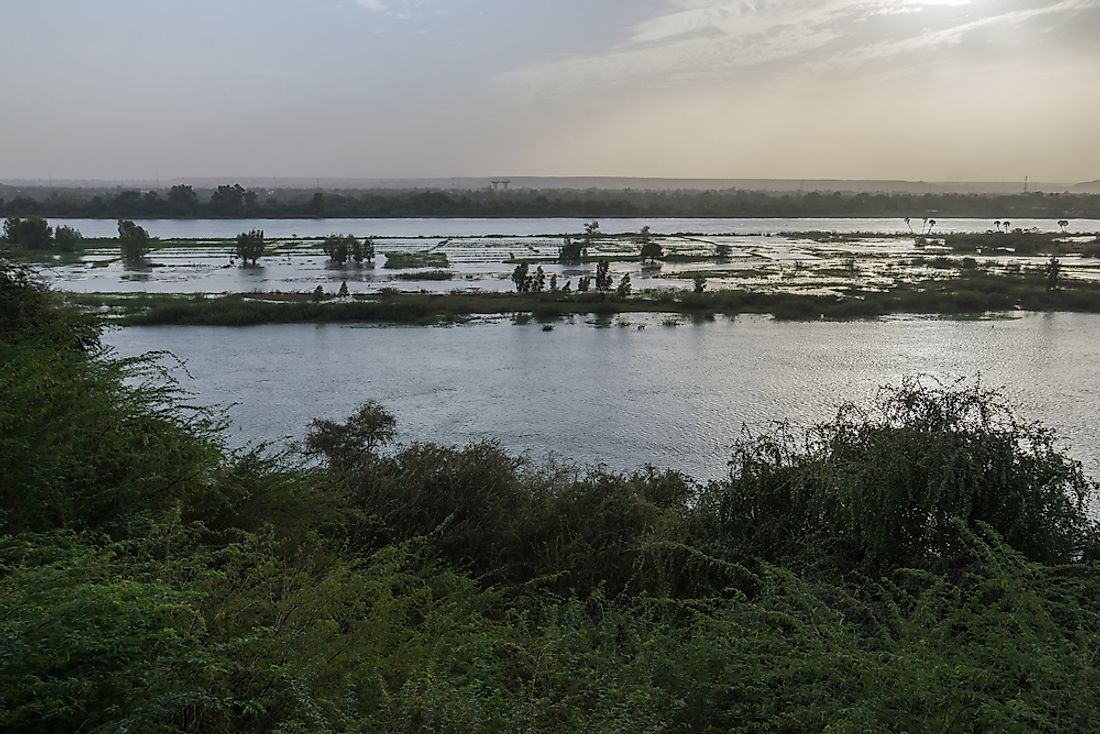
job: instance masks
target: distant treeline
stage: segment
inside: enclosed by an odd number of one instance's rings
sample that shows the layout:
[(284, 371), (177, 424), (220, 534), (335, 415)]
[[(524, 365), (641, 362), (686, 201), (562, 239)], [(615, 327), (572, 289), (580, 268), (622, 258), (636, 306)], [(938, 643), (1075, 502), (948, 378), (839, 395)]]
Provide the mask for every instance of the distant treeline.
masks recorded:
[(1100, 194), (1035, 193), (1009, 195), (818, 192), (778, 193), (737, 190), (709, 191), (686, 190), (664, 191), (640, 190), (513, 190), (508, 192), (423, 190), (249, 190), (235, 184), (202, 191), (183, 184), (156, 191), (0, 187), (0, 216), (40, 216), (103, 218), (169, 218), (428, 217), (593, 217), (600, 216), (735, 217), (938, 217), (1100, 218)]

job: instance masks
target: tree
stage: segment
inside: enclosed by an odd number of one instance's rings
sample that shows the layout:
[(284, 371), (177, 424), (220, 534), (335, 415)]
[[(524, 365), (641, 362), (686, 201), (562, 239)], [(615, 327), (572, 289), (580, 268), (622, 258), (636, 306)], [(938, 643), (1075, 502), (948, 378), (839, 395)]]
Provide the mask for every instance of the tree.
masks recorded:
[(706, 285), (706, 278), (701, 274), (696, 274), (693, 278), (693, 289), (695, 294), (701, 294), (705, 291)]
[(640, 253), (643, 260), (648, 260), (652, 263), (663, 256), (663, 250), (660, 244), (652, 239), (649, 226), (643, 226), (639, 235), (638, 241), (641, 246)]
[(582, 250), (582, 257), (587, 257), (589, 248), (593, 246), (598, 235), (600, 226), (598, 220), (594, 220), (584, 224), (584, 244)]
[(238, 184), (232, 186), (226, 185), (218, 186), (211, 196), (209, 204), (211, 213), (216, 216), (227, 217), (240, 217), (244, 215), (244, 199), (245, 189)]
[(150, 248), (150, 237), (147, 231), (142, 227), (129, 220), (118, 220), (118, 228), (120, 248), (124, 260), (130, 263), (139, 262), (144, 259)]
[(362, 263), (363, 261), (372, 262), (375, 257), (375, 247), (372, 238), (365, 238), (361, 243), (357, 239), (351, 246), (351, 257), (357, 263)]
[(323, 457), (330, 467), (338, 471), (348, 471), (370, 463), (376, 459), (378, 450), (394, 440), (396, 433), (396, 419), (375, 401), (368, 401), (343, 423), (320, 419), (312, 421), (305, 443), (306, 454)]
[(58, 248), (63, 251), (70, 252), (74, 250), (79, 246), (83, 239), (82, 235), (77, 229), (63, 225), (56, 228), (54, 238)]
[(308, 211), (311, 216), (316, 217), (323, 217), (326, 210), (326, 203), (324, 195), (320, 192), (316, 192), (312, 196), (308, 205)]
[(580, 241), (575, 241), (570, 237), (566, 237), (561, 248), (559, 248), (559, 261), (563, 263), (575, 264), (581, 262), (585, 253), (584, 247)]
[(556, 292), (559, 290), (558, 285), (558, 273), (554, 273), (550, 275), (549, 282), (549, 290), (552, 292)]
[(732, 254), (732, 249), (731, 245), (725, 243), (716, 245), (716, 252), (717, 258), (721, 261), (729, 260)]
[(168, 192), (167, 198), (169, 210), (173, 215), (180, 216), (193, 216), (198, 212), (199, 206), (199, 200), (197, 195), (191, 186), (180, 184), (171, 187)]
[(356, 238), (352, 235), (340, 235), (335, 234), (327, 236), (322, 244), (322, 249), (332, 262), (342, 265), (346, 263), (351, 255), (353, 248), (359, 244)]
[(612, 278), (609, 272), (609, 262), (606, 260), (600, 260), (597, 264), (595, 276), (595, 286), (596, 290), (601, 292), (610, 290), (612, 286)]
[(994, 222), (997, 232), (1000, 232), (1002, 223), (999, 219)]
[(312, 302), (319, 302), (323, 300), (325, 296), (324, 290), (321, 285), (317, 285), (312, 293), (311, 298)]
[(528, 291), (530, 286), (529, 274), (529, 267), (527, 263), (521, 263), (513, 270), (511, 278), (515, 285), (517, 293), (524, 293)]
[(629, 273), (623, 275), (616, 289), (616, 296), (620, 298), (625, 298), (630, 295), (632, 288), (631, 279)]
[(349, 291), (346, 279), (342, 283), (337, 295), (340, 298), (345, 298), (349, 296)]
[(1061, 267), (1060, 259), (1052, 255), (1045, 269), (1048, 291), (1056, 291), (1059, 287), (1059, 283)]
[(591, 280), (591, 276), (583, 276), (578, 279), (577, 292), (587, 292), (590, 288)]
[(536, 292), (540, 292), (545, 291), (546, 277), (542, 266), (538, 266), (531, 280), (529, 290)]
[(43, 249), (49, 246), (53, 236), (53, 231), (46, 219), (36, 216), (22, 218), (10, 217), (6, 219), (4, 227), (4, 236), (6, 240), (14, 244), (18, 244), (29, 249)]
[(1057, 223), (1061, 230), (1064, 235), (1069, 224), (1069, 221), (1065, 219), (1060, 219)]
[(265, 249), (265, 240), (263, 230), (256, 229), (246, 233), (242, 233), (237, 236), (236, 253), (242, 260), (242, 265), (249, 260), (254, 266), (258, 259), (264, 255)]

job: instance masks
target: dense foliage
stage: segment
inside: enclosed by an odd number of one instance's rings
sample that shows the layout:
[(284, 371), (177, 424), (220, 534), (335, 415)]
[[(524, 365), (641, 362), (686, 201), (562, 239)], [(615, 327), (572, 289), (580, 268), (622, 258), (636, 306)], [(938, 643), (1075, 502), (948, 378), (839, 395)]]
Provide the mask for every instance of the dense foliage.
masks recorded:
[(396, 445), (394, 421), (379, 404), (366, 404), (346, 421), (316, 421), (300, 454), (226, 450), (214, 421), (185, 402), (148, 359), (120, 360), (98, 347), (97, 324), (63, 307), (23, 269), (5, 264), (0, 274), (0, 729), (6, 732), (388, 732), (455, 731), (653, 732), (1086, 731), (1100, 728), (1100, 573), (1096, 524), (1087, 513), (1096, 489), (1042, 427), (1020, 422), (998, 397), (974, 385), (942, 387), (907, 381), (866, 409), (851, 408), (805, 433), (785, 426), (738, 442), (726, 480), (705, 483), (651, 467), (627, 474), (518, 460), (491, 442), (466, 446)]
[(0, 190), (0, 215), (104, 218), (379, 217), (449, 216), (459, 217), (560, 216), (838, 217), (990, 217), (1028, 217), (1050, 219), (1052, 227), (1065, 218), (1092, 218), (1100, 216), (1100, 195), (1068, 193), (974, 194), (943, 193), (769, 192), (732, 189), (711, 191), (690, 190), (518, 189), (503, 193), (484, 190), (430, 190), (384, 189), (327, 191), (286, 189), (250, 191), (236, 184), (198, 192), (185, 184), (157, 190), (138, 190), (46, 188)]

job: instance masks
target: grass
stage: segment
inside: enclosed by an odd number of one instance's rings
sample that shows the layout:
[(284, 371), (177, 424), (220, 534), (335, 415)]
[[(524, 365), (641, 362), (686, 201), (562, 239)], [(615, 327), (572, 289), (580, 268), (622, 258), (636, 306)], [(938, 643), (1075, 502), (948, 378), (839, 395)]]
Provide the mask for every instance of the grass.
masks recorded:
[(454, 272), (443, 270), (430, 270), (428, 271), (422, 271), (411, 273), (399, 273), (394, 276), (396, 280), (415, 281), (429, 280), (434, 281), (450, 280), (454, 278)]
[(385, 253), (386, 261), (383, 267), (389, 269), (422, 268), (448, 268), (450, 264), (446, 254), (438, 252), (416, 252), (408, 253), (400, 252)]
[(271, 294), (238, 294), (216, 297), (145, 294), (136, 296), (101, 294), (67, 296), (71, 302), (88, 307), (110, 307), (122, 324), (251, 325), (269, 323), (348, 322), (430, 324), (461, 322), (478, 315), (526, 313), (543, 322), (577, 314), (596, 314), (603, 317), (624, 313), (717, 314), (770, 314), (779, 319), (861, 319), (901, 313), (950, 315), (970, 315), (1008, 312), (1013, 310), (1100, 312), (1100, 284), (1071, 282), (1058, 291), (1047, 291), (1044, 276), (1034, 272), (1012, 275), (965, 271), (957, 278), (899, 284), (885, 290), (846, 288), (840, 295), (798, 294), (752, 290), (718, 290), (702, 293), (646, 292), (623, 300), (601, 293), (460, 293), (438, 294), (388, 292), (339, 301), (313, 302), (307, 293)]

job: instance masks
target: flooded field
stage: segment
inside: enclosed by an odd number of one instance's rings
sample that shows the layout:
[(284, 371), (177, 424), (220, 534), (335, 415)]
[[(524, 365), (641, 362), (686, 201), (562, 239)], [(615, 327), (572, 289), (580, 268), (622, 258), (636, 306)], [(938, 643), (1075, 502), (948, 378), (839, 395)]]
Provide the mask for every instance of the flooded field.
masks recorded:
[(199, 327), (133, 327), (109, 332), (105, 340), (126, 356), (165, 348), (184, 360), (187, 369), (176, 373), (202, 404), (227, 406), (233, 444), (300, 435), (314, 417), (343, 418), (365, 399), (379, 400), (398, 417), (401, 439), (462, 443), (483, 438), (498, 439), (512, 450), (623, 469), (650, 463), (712, 477), (723, 474), (731, 445), (744, 425), (766, 432), (772, 419), (788, 418), (803, 424), (827, 417), (845, 400), (868, 401), (881, 384), (896, 384), (903, 376), (924, 373), (946, 380), (979, 377), (987, 386), (1002, 386), (1025, 418), (1041, 420), (1060, 431), (1069, 449), (1095, 475), (1100, 474), (1100, 341), (1082, 337), (1100, 330), (1100, 315), (1058, 313), (989, 321), (894, 318), (876, 321), (809, 323), (776, 322), (764, 317), (741, 317), (694, 324), (685, 318), (634, 315), (598, 322), (578, 318), (545, 332), (536, 324), (486, 322), (458, 327), (373, 328), (336, 325), (286, 325), (239, 328)]
[[(592, 274), (594, 265), (560, 265), (556, 258), (566, 235), (576, 237), (583, 228), (582, 220), (542, 219), (460, 220), (434, 219), (352, 220), (153, 220), (145, 223), (153, 235), (163, 238), (140, 266), (125, 263), (115, 244), (92, 245), (79, 253), (43, 262), (42, 267), (58, 288), (75, 292), (107, 292), (212, 293), (335, 290), (346, 281), (350, 293), (370, 293), (385, 289), (415, 292), (512, 291), (511, 271), (520, 262), (543, 268), (546, 278), (556, 277), (559, 288)], [(589, 259), (607, 258), (616, 280), (629, 273), (634, 290), (692, 289), (695, 275), (705, 277), (709, 289), (744, 288), (830, 294), (855, 284), (883, 289), (909, 280), (949, 276), (959, 262), (921, 262), (946, 253), (934, 246), (919, 247), (903, 221), (855, 219), (718, 219), (628, 220), (602, 220), (600, 233), (589, 249)], [(378, 254), (372, 264), (335, 265), (321, 251), (319, 237), (335, 232), (373, 237)], [(253, 227), (265, 230), (268, 251), (256, 267), (239, 267), (230, 238)], [(1041, 266), (1045, 257), (1001, 255), (975, 256), (975, 264), (995, 270)], [(387, 254), (427, 253), (444, 258), (442, 268), (387, 268)], [(1066, 277), (1100, 278), (1100, 259), (1068, 256), (1062, 261)], [(663, 260), (641, 262), (635, 233), (648, 224), (663, 252)], [(78, 227), (87, 237), (112, 235), (114, 223), (101, 220), (55, 220)], [(991, 223), (981, 220), (944, 220), (936, 231), (985, 231)], [(1074, 221), (1072, 231), (1100, 231), (1100, 220)], [(1026, 219), (1018, 225), (1050, 229), (1053, 223)]]

